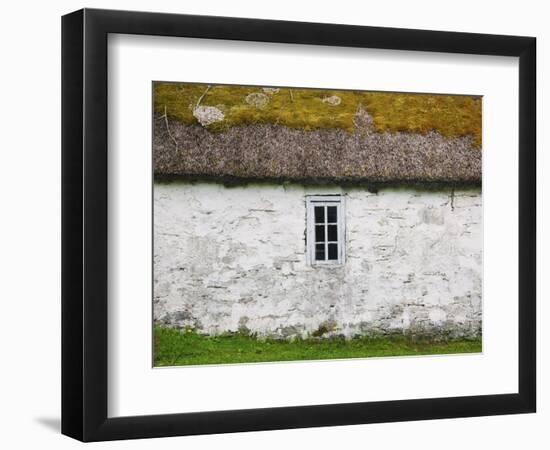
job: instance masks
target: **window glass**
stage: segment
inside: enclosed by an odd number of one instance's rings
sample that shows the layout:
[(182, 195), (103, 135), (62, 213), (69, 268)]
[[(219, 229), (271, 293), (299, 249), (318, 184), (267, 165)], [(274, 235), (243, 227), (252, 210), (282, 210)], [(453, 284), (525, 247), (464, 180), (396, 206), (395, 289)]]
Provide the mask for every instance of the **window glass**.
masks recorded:
[(325, 244), (316, 244), (315, 255), (315, 259), (318, 260), (325, 260)]
[(315, 228), (315, 241), (318, 242), (324, 242), (325, 240), (325, 226), (323, 225), (316, 225)]
[(328, 243), (328, 260), (337, 260), (338, 258), (338, 244), (334, 243), (330, 243), (329, 245)]
[(315, 209), (315, 223), (324, 223), (325, 221), (324, 216), (325, 218), (325, 216), (324, 212), (325, 208), (324, 206), (317, 206), (313, 209)]
[(337, 231), (337, 225), (328, 225), (328, 234), (327, 232), (328, 237), (327, 241), (336, 241), (338, 240)]

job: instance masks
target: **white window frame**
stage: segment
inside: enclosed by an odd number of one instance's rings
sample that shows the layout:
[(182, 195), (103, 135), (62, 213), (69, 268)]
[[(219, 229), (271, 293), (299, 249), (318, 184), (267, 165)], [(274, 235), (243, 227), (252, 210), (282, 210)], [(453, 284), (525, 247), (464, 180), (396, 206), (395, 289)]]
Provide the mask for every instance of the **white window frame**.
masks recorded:
[[(308, 265), (315, 267), (331, 267), (344, 265), (345, 259), (346, 242), (345, 237), (345, 197), (339, 193), (334, 195), (310, 195), (306, 196), (306, 260)], [(314, 206), (337, 206), (338, 246), (338, 258), (334, 260), (317, 261), (315, 258), (315, 219)], [(325, 213), (325, 224), (327, 220)]]

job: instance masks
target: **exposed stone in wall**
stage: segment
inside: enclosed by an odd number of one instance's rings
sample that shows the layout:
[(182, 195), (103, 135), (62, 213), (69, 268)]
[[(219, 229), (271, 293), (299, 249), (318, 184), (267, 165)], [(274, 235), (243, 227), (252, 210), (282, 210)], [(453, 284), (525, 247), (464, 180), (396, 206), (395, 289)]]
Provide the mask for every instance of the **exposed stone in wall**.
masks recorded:
[[(252, 185), (228, 188), (218, 183), (155, 183), (154, 238), (154, 319), (169, 326), (193, 328), (202, 333), (213, 334), (236, 331), (279, 337), (306, 336), (407, 334), (447, 337), (477, 336), (481, 333), (482, 219), (481, 194), (479, 190), (441, 191), (385, 188), (374, 194), (362, 188), (344, 189), (285, 185)], [(305, 262), (305, 194), (345, 193), (346, 209), (346, 263), (340, 267), (310, 267)]]

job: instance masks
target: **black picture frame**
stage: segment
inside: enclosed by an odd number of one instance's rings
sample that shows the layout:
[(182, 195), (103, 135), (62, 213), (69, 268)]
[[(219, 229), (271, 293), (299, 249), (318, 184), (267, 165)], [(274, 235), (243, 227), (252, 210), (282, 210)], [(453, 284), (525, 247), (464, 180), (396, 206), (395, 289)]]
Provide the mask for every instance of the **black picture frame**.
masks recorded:
[[(494, 35), (234, 18), (84, 9), (62, 17), (62, 433), (83, 441), (92, 441), (342, 425), (536, 412), (536, 38)], [(107, 418), (108, 385), (107, 374), (107, 237), (107, 37), (109, 33), (352, 47), (507, 56), (519, 57), (519, 287), (518, 293), (519, 323), (519, 392), (493, 395), (337, 404)]]

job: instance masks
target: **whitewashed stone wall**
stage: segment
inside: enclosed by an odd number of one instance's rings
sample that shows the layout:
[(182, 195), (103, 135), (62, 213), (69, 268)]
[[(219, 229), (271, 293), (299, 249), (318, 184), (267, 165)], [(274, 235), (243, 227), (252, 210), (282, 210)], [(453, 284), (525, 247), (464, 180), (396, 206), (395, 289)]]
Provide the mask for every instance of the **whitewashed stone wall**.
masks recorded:
[[(467, 190), (383, 189), (374, 194), (363, 188), (327, 188), (292, 185), (251, 185), (225, 188), (221, 183), (154, 183), (154, 317), (157, 322), (176, 327), (191, 327), (202, 333), (213, 334), (237, 330), (264, 335), (283, 337), (318, 335), (342, 334), (346, 336), (404, 333), (445, 337), (477, 336), (481, 333), (482, 293), (482, 210), (480, 189)], [(346, 209), (346, 263), (340, 267), (311, 267), (306, 264), (305, 218), (305, 194), (345, 193)]]

